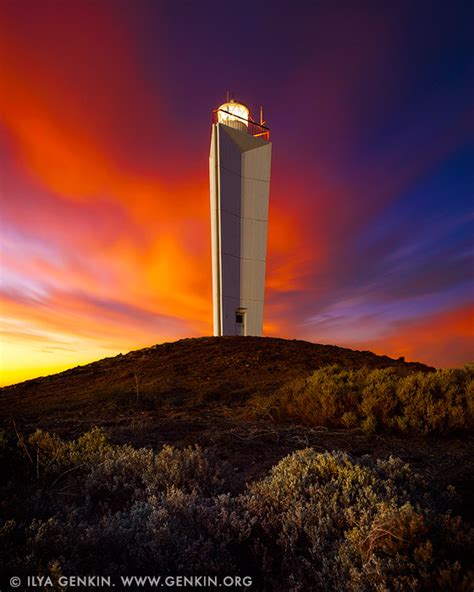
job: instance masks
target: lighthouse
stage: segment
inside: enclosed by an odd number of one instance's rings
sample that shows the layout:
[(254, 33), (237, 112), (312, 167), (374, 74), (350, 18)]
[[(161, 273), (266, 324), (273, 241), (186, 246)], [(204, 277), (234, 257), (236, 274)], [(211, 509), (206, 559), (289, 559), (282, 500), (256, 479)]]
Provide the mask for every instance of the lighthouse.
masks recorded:
[(263, 327), (269, 195), (272, 145), (270, 141), (270, 132), (264, 123), (261, 109), (260, 124), (254, 121), (247, 106), (232, 99), (213, 111), (210, 154), (210, 195), (212, 263), (213, 325), (215, 336), (236, 335), (248, 335), (261, 336)]

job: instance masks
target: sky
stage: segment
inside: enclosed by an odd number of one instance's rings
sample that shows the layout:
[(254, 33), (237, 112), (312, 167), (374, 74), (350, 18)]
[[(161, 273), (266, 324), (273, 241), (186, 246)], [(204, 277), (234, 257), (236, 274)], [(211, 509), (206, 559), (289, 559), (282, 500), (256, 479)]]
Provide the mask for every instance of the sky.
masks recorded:
[(212, 333), (210, 232), (208, 169), (211, 111), (224, 101), (228, 89), (257, 115), (262, 103), (273, 144), (264, 334), (344, 346), (423, 362), (439, 367), (460, 366), (474, 359), (473, 313), (474, 65), (474, 6), (471, 2), (261, 1), (235, 3), (145, 0), (0, 0), (0, 12), (1, 384), (9, 384), (153, 344)]

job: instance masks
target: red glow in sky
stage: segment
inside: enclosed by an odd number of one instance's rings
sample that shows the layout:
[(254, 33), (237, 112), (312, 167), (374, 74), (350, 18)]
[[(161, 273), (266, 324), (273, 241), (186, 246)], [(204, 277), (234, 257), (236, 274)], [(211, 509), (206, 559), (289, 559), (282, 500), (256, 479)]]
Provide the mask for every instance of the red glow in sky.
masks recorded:
[[(319, 15), (322, 29), (314, 46), (303, 28), (280, 61), (274, 34), (273, 52), (251, 45), (248, 58), (227, 45), (225, 57), (218, 51), (225, 39), (210, 41), (198, 14), (189, 13), (184, 25), (167, 5), (143, 0), (133, 5), (122, 2), (13, 2), (5, 1), (0, 29), (0, 137), (2, 220), (2, 279), (1, 294), (3, 383), (9, 383), (166, 340), (212, 333), (208, 176), (207, 166), (210, 113), (234, 81), (244, 101), (266, 100), (275, 149), (271, 194), (265, 332), (272, 335), (345, 345), (441, 365), (459, 365), (472, 358), (472, 311), (466, 303), (468, 291), (449, 263), (464, 255), (466, 245), (452, 245), (448, 237), (466, 217), (425, 219), (427, 248), (390, 222), (403, 215), (395, 208), (419, 181), (459, 150), (466, 140), (466, 106), (460, 105), (451, 118), (427, 127), (423, 118), (404, 111), (405, 125), (368, 134), (366, 121), (386, 121), (387, 111), (397, 110), (410, 83), (396, 58), (397, 34), (389, 25), (395, 14), (358, 14), (348, 8)], [(431, 272), (433, 243), (441, 252), (436, 278)], [(390, 61), (392, 73), (383, 90), (373, 81), (381, 77)], [(275, 17), (274, 27), (296, 35), (296, 25), (281, 22)], [(237, 59), (262, 61), (244, 69)], [(415, 159), (399, 146), (417, 146)], [(205, 26), (211, 28), (214, 11), (210, 6)], [(260, 31), (260, 47), (269, 45)], [(444, 97), (435, 95), (431, 109)], [(251, 40), (257, 32), (246, 30)]]

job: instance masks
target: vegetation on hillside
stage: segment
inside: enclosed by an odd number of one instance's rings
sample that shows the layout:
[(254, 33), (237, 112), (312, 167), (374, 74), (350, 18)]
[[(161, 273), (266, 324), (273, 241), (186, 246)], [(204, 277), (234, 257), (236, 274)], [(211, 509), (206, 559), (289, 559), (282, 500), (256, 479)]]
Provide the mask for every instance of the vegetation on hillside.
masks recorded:
[(253, 417), (269, 417), (277, 421), (295, 421), (306, 425), (339, 428), (361, 427), (366, 432), (393, 431), (404, 433), (444, 435), (471, 431), (474, 426), (474, 366), (457, 369), (438, 370), (434, 372), (414, 372), (408, 375), (402, 375), (392, 368), (373, 369), (369, 368), (348, 369), (335, 365), (319, 368), (308, 377), (298, 378), (285, 384), (270, 397), (257, 395), (249, 400), (244, 409), (244, 413)]
[(151, 411), (168, 406), (187, 406), (199, 404), (213, 404), (236, 405), (255, 395), (271, 395), (289, 381), (307, 376), (317, 369), (337, 363), (347, 368), (392, 368), (401, 375), (433, 370), (422, 364), (408, 363), (364, 351), (354, 351), (349, 349), (294, 340), (256, 337), (209, 337), (183, 340), (163, 344), (81, 366), (48, 377), (40, 378), (0, 389), (0, 420), (20, 417), (43, 423), (45, 418), (63, 418), (69, 414), (72, 418), (88, 416), (96, 423), (103, 417), (109, 418), (131, 407)]
[(376, 460), (365, 457), (357, 460), (343, 453), (319, 453), (310, 448), (297, 451), (280, 461), (264, 478), (254, 481), (242, 490), (231, 466), (199, 447), (176, 448), (166, 445), (161, 451), (110, 444), (101, 429), (93, 429), (72, 442), (39, 430), (28, 436), (7, 432), (2, 439), (0, 462), (3, 475), (0, 538), (0, 562), (6, 571), (16, 574), (142, 574), (147, 573), (252, 575), (255, 590), (297, 591), (302, 590), (346, 591), (415, 590), (471, 590), (473, 583), (474, 532), (450, 511), (455, 502), (454, 491), (435, 492), (400, 459)]
[(467, 521), (472, 520), (474, 378), (473, 368), (437, 371), (426, 366), (331, 346), (267, 338), (207, 338), (182, 340), (107, 359), (49, 377), (30, 381), (0, 390), (0, 427), (6, 428), (0, 441), (0, 565), (11, 574), (61, 575), (180, 574), (252, 575), (255, 591), (344, 590), (362, 592), (389, 590), (473, 590), (473, 536)]

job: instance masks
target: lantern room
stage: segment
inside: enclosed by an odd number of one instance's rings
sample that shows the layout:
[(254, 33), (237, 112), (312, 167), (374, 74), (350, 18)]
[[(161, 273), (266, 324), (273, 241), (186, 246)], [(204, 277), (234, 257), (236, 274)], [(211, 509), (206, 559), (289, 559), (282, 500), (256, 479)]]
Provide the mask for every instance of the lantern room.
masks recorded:
[(239, 129), (242, 131), (247, 131), (250, 113), (248, 107), (232, 99), (231, 100), (221, 105), (217, 111), (217, 116), (218, 122), (234, 128)]

